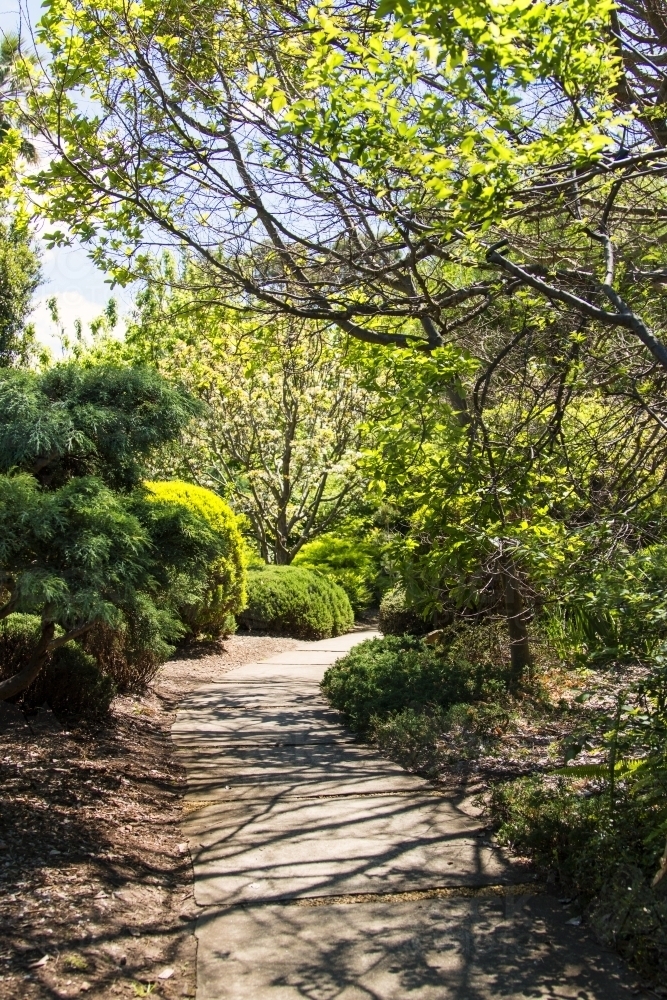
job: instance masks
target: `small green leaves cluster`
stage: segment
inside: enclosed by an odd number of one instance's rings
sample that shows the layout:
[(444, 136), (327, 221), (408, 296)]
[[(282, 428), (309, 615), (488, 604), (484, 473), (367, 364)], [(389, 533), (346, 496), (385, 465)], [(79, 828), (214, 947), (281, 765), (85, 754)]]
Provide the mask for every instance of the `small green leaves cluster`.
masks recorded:
[[(384, 188), (389, 200), (423, 211), (430, 199), (446, 212), (447, 233), (490, 225), (521, 205), (520, 187), (550, 164), (568, 159), (574, 164), (591, 161), (610, 145), (614, 122), (611, 97), (618, 73), (618, 61), (607, 29), (613, 4), (576, 0), (530, 3), (525, 0), (491, 0), (435, 4), (405, 1), (380, 4), (376, 18), (359, 30), (347, 14), (335, 15), (325, 6), (310, 8), (313, 50), (308, 59), (305, 81), (306, 95), (283, 113), (287, 128), (306, 133), (334, 157), (357, 164), (369, 186)], [(287, 104), (271, 80), (270, 96), (274, 109)]]

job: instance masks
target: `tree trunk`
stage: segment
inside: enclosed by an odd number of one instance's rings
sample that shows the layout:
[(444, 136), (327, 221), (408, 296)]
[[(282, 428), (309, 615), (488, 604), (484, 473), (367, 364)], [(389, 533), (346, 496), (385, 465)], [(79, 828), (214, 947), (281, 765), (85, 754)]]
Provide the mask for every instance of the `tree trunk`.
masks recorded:
[(20, 671), (0, 683), (0, 701), (6, 700), (26, 689), (38, 675), (45, 663), (50, 651), (50, 645), (54, 637), (55, 625), (52, 621), (43, 624), (40, 639), (25, 667)]
[(287, 508), (286, 501), (279, 511), (276, 519), (275, 532), (275, 541), (273, 547), (275, 565), (290, 565), (291, 559), (288, 542)]
[(276, 565), (289, 565), (291, 562), (290, 552), (283, 546), (276, 542), (274, 549), (274, 559)]
[(527, 628), (527, 613), (523, 603), (522, 596), (516, 580), (511, 572), (505, 572), (503, 578), (505, 601), (505, 611), (507, 619), (510, 644), (511, 665), (510, 670), (510, 689), (515, 692), (520, 686), (526, 674), (532, 667), (532, 659)]

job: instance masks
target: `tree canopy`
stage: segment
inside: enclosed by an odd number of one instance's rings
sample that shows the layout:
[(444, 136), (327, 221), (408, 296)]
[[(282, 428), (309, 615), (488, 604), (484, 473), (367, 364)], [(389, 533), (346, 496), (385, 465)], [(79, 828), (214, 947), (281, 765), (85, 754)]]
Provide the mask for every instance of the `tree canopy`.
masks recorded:
[[(135, 319), (129, 324), (123, 346), (108, 340), (94, 352), (152, 364), (167, 377), (185, 385), (203, 405), (202, 414), (171, 454), (170, 466), (176, 473), (218, 491), (246, 516), (257, 547), (264, 561), (287, 565), (307, 541), (336, 526), (360, 500), (364, 484), (357, 467), (362, 445), (362, 424), (370, 415), (370, 396), (358, 383), (358, 372), (346, 354), (344, 338), (336, 331), (287, 316), (268, 321), (258, 316), (242, 319), (235, 310), (198, 303), (187, 291), (166, 292), (157, 284), (141, 295)], [(166, 263), (162, 274), (179, 280)]]
[[(617, 130), (610, 117), (618, 77), (607, 7), (581, 0), (540, 5), (498, 4), (493, 9), (493, 28), (474, 4), (457, 9), (458, 23), (446, 5), (427, 16), (419, 4), (400, 13), (350, 5), (329, 21), (305, 7), (200, 4), (104, 5), (51, 0), (36, 34), (51, 56), (46, 80), (35, 82), (26, 117), (54, 151), (53, 165), (36, 174), (31, 183), (49, 200), (51, 217), (82, 237), (121, 281), (147, 271), (146, 246), (161, 242), (190, 249), (201, 266), (188, 279), (201, 300), (253, 302), (260, 310), (334, 322), (352, 335), (371, 342), (440, 344), (446, 330), (517, 284), (459, 237), (457, 226), (475, 232), (520, 207), (519, 181), (540, 190), (539, 171), (577, 171), (597, 177), (616, 170)], [(531, 35), (540, 24), (540, 45), (533, 49)], [(54, 229), (53, 241), (66, 240), (66, 230)]]

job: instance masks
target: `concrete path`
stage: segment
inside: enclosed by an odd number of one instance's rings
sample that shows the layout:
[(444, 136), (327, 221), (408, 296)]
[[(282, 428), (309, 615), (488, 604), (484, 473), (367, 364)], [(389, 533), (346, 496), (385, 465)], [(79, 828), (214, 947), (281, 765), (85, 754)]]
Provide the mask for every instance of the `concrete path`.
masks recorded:
[(316, 643), (229, 672), (222, 682), (198, 688), (183, 704), (172, 732), (188, 774), (185, 830), (193, 857), (198, 918), (198, 1000), (486, 1000), (530, 997), (614, 1000), (632, 996), (632, 984), (613, 955), (602, 952), (555, 901), (526, 891), (526, 872), (485, 839), (472, 803), (446, 795), (355, 741), (323, 699), (318, 687), (326, 667), (371, 633), (360, 632)]

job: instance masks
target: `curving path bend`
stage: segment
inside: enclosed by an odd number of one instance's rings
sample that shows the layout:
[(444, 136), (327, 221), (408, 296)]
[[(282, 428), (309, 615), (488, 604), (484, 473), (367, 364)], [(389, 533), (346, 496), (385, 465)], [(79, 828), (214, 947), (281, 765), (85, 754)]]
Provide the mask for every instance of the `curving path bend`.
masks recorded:
[(320, 695), (319, 684), (327, 666), (375, 632), (356, 632), (334, 639), (307, 643), (265, 661), (234, 668), (218, 683), (200, 687), (183, 702), (171, 733), (188, 774), (185, 828), (193, 860), (198, 917), (197, 1000), (501, 1000), (525, 998), (616, 1000), (638, 994), (616, 957), (601, 950), (554, 899), (529, 892), (526, 871), (486, 840), (471, 801), (446, 794), (356, 742)]

